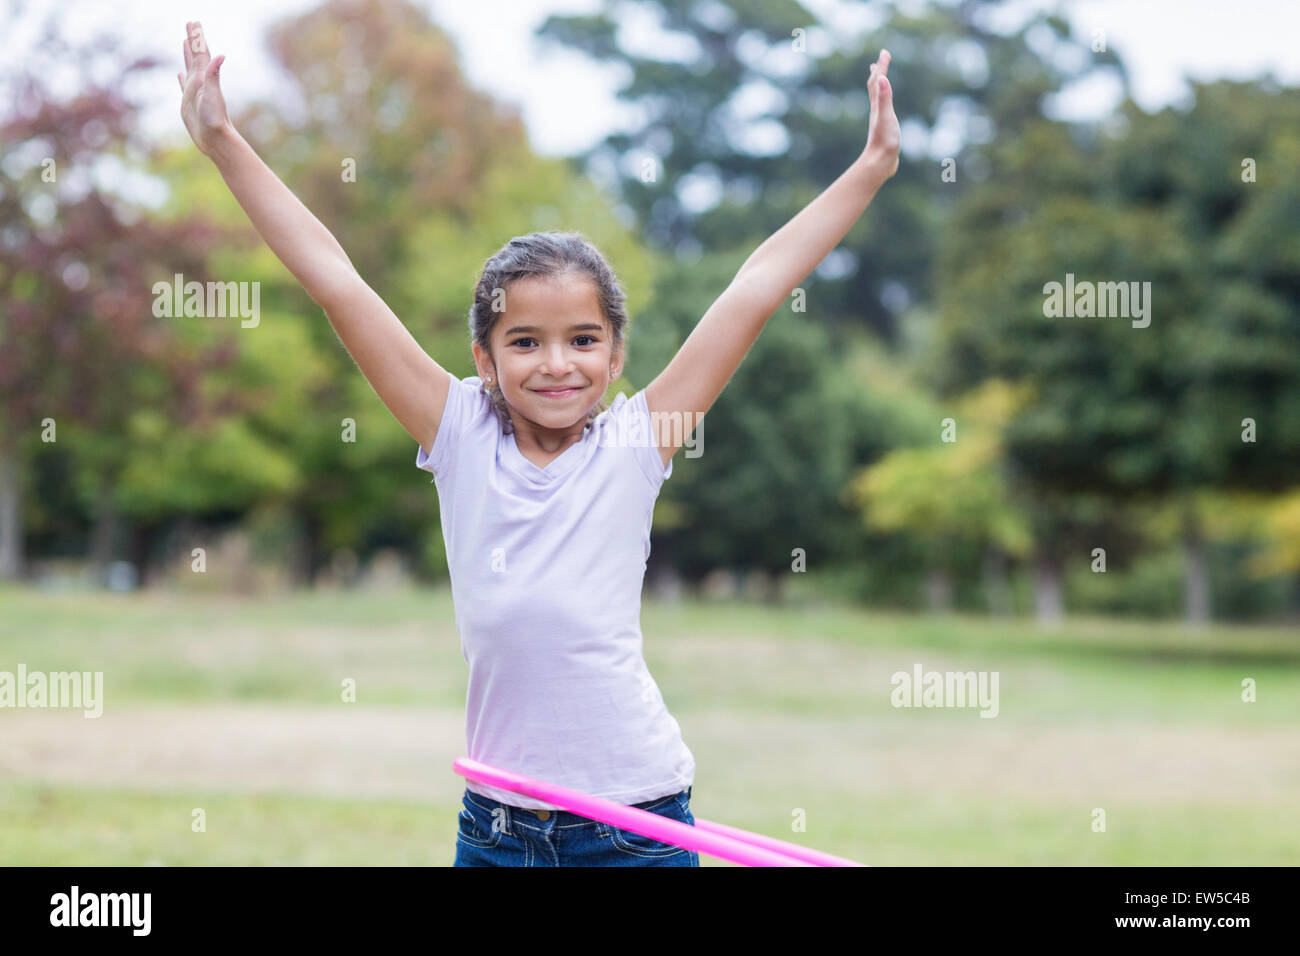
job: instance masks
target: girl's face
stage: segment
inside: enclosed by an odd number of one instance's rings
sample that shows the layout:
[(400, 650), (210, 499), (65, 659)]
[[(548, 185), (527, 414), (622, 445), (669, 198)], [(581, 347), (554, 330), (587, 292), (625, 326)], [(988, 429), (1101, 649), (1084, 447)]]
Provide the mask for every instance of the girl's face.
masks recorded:
[(595, 285), (586, 276), (569, 274), (559, 277), (516, 280), (504, 293), (504, 309), (491, 334), (491, 356), (476, 343), (473, 347), (480, 378), (499, 384), (518, 430), (520, 417), (538, 430), (551, 431), (585, 427), (587, 414), (597, 405), (621, 370), (622, 355), (613, 353), (612, 334), (600, 308)]

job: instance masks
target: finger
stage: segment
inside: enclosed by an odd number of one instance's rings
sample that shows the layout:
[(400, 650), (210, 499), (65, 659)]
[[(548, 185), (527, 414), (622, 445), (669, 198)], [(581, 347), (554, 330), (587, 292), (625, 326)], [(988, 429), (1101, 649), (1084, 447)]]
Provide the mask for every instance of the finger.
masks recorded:
[(226, 60), (225, 52), (222, 55), (214, 58), (203, 75), (204, 82), (209, 83), (216, 88), (219, 95), (221, 91), (221, 66)]
[(187, 70), (192, 71), (200, 67), (198, 55), (198, 50), (201, 44), (201, 33), (198, 21), (187, 21), (186, 28), (186, 36), (183, 45)]
[(892, 58), (888, 50), (884, 49), (883, 48), (878, 58), (879, 67), (879, 71), (882, 75), (886, 75)]
[(193, 25), (189, 32), (192, 61), (196, 69), (206, 70), (210, 60), (210, 54), (206, 43), (206, 39), (199, 21), (194, 21)]
[(178, 72), (177, 74), (178, 84), (182, 92), (184, 92), (184, 84), (183, 75)]

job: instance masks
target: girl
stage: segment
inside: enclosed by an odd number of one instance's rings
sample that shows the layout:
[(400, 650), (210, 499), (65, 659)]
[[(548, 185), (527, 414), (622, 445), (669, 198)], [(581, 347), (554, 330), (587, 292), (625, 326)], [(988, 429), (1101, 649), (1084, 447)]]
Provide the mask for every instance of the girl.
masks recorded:
[[(622, 373), (626, 319), (623, 291), (600, 253), (576, 233), (536, 233), (512, 239), (488, 260), (477, 282), (469, 323), (477, 375), (459, 380), (437, 365), (354, 269), (341, 246), (254, 152), (229, 121), (218, 82), (222, 57), (210, 58), (199, 23), (190, 22), (184, 47), (182, 118), (196, 145), (214, 164), (262, 237), (322, 309), (373, 389), (418, 445), (416, 463), (436, 481), (461, 647), (470, 669), (467, 703), (467, 748), (470, 758), (689, 823), (695, 761), (643, 661), (639, 613), (654, 501), (672, 470), (671, 458), (715, 401), (773, 312), (840, 241), (898, 165), (900, 134), (886, 75), (891, 56), (883, 49), (868, 81), (871, 109), (866, 147), (847, 171), (752, 254), (663, 371), (643, 390), (605, 406), (601, 398)], [(470, 781), (462, 798), (455, 865), (698, 865), (698, 854), (564, 811), (552, 804)]]

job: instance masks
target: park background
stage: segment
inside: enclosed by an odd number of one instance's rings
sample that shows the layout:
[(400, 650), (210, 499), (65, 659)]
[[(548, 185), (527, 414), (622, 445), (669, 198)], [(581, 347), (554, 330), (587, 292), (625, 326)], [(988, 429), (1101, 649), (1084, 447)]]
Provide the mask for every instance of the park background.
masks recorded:
[[(213, 5), (153, 5), (167, 36), (121, 28), (79, 35), (76, 4), (0, 6), (0, 491), (0, 670), (104, 672), (105, 713), (0, 709), (0, 863), (450, 863), (454, 847), (465, 686), (433, 486), (414, 466), (415, 445), (379, 402), (316, 306), (255, 234), (216, 171), (184, 135), (175, 80), (186, 19), (201, 19), (213, 51), (255, 50), (267, 82), (241, 91), (239, 57), (229, 55), (222, 82), (236, 127), (340, 241), (357, 267), (437, 361), (458, 377), (473, 374), (465, 316), (482, 261), (516, 233), (578, 229), (607, 255), (629, 295), (628, 365), (610, 395), (648, 385), (753, 249), (840, 175), (866, 142), (866, 67), (885, 46), (905, 143), (900, 169), (837, 248), (772, 319), (704, 423), (701, 457), (679, 456), (657, 502), (643, 618), (646, 659), (696, 758), (695, 814), (874, 863), (1300, 863), (1300, 182), (1300, 96), (1272, 71), (1191, 82), (1179, 103), (1147, 110), (1132, 98), (1131, 72), (1171, 36), (1124, 5), (973, 2), (838, 5), (861, 13), (852, 30), (823, 3), (601, 2), (538, 17), (531, 41), (570, 72), (574, 103), (550, 107), (584, 125), (581, 92), (617, 76), (630, 122), (579, 151), (550, 156), (536, 149), (519, 110), (469, 81), (470, 73), (526, 71), (506, 40), (456, 44), (431, 7), (391, 0), (297, 5), (263, 29)], [(1000, 673), (1000, 714), (891, 706), (891, 674), (923, 669)], [(184, 278), (260, 283), (261, 321), (153, 317), (153, 284)], [(1085, 281), (1152, 282), (1152, 320), (1045, 317), (1043, 285), (1069, 275)], [(1246, 35), (1282, 35), (1296, 23), (1286, 3), (1246, 4)], [(1224, 13), (1153, 3), (1201, 20), (1195, 35), (1213, 45)], [(1062, 106), (1115, 100), (1090, 120)]]

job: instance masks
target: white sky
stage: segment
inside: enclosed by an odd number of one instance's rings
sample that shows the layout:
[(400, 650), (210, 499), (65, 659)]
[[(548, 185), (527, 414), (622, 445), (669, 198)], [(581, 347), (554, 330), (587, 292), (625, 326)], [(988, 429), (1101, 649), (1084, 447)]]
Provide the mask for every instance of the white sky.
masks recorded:
[[(1300, 54), (1293, 48), (1300, 33), (1300, 0), (1071, 0), (1064, 8), (1079, 34), (1091, 38), (1094, 30), (1104, 30), (1108, 47), (1119, 52), (1132, 73), (1135, 99), (1148, 111), (1185, 97), (1184, 73), (1199, 80), (1256, 78), (1271, 69), (1285, 83), (1300, 85)], [(461, 63), (475, 86), (520, 105), (535, 150), (557, 156), (581, 150), (626, 121), (627, 115), (613, 95), (619, 76), (617, 69), (596, 70), (586, 58), (568, 53), (543, 55), (531, 38), (534, 29), (551, 12), (591, 12), (599, 7), (597, 0), (422, 0), (431, 17), (454, 37), (461, 51)], [(67, 15), (63, 29), (70, 34), (89, 34), (102, 27), (127, 38), (133, 51), (153, 51), (175, 60), (173, 72), (158, 72), (155, 84), (139, 89), (140, 100), (147, 101), (146, 127), (163, 135), (184, 136), (174, 71), (184, 68), (180, 50), (186, 18), (201, 20), (213, 51), (227, 55), (222, 86), (233, 109), (280, 83), (261, 42), (269, 23), (315, 6), (314, 0), (133, 0), (125, 3), (57, 4)], [(849, 34), (873, 23), (882, 15), (881, 4), (832, 0), (805, 0), (806, 6), (834, 25), (836, 35)], [(1117, 87), (1101, 82), (1072, 91), (1059, 105), (1057, 116), (1103, 116), (1117, 101)], [(0, 39), (0, 58), (15, 56), (31, 33), (21, 28)], [(25, 23), (44, 22), (44, 11), (59, 0), (28, 2), (32, 14)], [(1047, 0), (1020, 0), (1019, 7), (1044, 8), (1053, 5)], [(913, 0), (898, 0), (899, 7), (917, 7)], [(896, 98), (907, 92), (895, 86)]]

